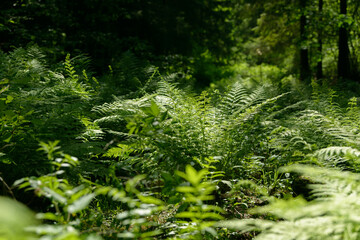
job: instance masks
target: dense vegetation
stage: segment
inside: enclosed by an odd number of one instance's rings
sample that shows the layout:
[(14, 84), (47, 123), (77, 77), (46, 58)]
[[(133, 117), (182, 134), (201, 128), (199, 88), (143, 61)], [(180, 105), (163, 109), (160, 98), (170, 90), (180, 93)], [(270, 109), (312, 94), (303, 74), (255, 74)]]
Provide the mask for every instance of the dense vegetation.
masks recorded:
[(7, 0), (0, 2), (0, 239), (92, 240), (113, 239), (359, 239), (360, 151), (359, 62), (359, 1), (351, 0), (290, 0), (236, 0), (129, 1), (121, 0)]

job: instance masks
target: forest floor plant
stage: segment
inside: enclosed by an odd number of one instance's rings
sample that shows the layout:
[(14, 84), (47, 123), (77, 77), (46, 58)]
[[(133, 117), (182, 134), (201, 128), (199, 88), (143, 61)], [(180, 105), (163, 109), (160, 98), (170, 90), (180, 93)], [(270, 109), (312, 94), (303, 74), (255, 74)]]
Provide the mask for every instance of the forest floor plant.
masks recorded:
[[(68, 54), (63, 63), (48, 67), (45, 57), (36, 46), (1, 55), (0, 76), (0, 162), (1, 166), (0, 185), (4, 186), (1, 194), (22, 200), (35, 194), (47, 200), (36, 198), (36, 205), (31, 205), (43, 223), (36, 222), (29, 237), (37, 236), (43, 239), (121, 239), (125, 238), (150, 239), (180, 239), (253, 238), (257, 230), (263, 230), (258, 239), (275, 236), (281, 238), (291, 237), (283, 230), (285, 225), (295, 229), (294, 233), (314, 220), (326, 221), (334, 227), (332, 231), (319, 227), (326, 236), (348, 239), (357, 239), (358, 226), (353, 214), (329, 207), (340, 199), (349, 202), (350, 209), (356, 212), (356, 177), (360, 169), (359, 110), (357, 96), (333, 89), (324, 83), (313, 81), (311, 93), (297, 85), (278, 68), (269, 66), (251, 68), (249, 73), (242, 68), (237, 77), (218, 89), (213, 84), (209, 89), (197, 94), (188, 89), (182, 89), (174, 83), (181, 74), (162, 76), (158, 69), (145, 62), (138, 61), (134, 55), (126, 52), (119, 63), (109, 67), (109, 73), (98, 81), (87, 68), (89, 60), (83, 56), (72, 58)], [(8, 184), (21, 177), (16, 185), (28, 190), (26, 195)], [(235, 217), (248, 220), (214, 224), (220, 219), (229, 219)], [(246, 236), (219, 226), (251, 231)], [(267, 83), (258, 78), (251, 80), (259, 69)], [(295, 164), (311, 164), (319, 167), (286, 167)], [(308, 239), (320, 239), (308, 232), (301, 232)], [(313, 183), (314, 195), (304, 186), (308, 183)], [(0, 206), (13, 205), (8, 200), (0, 201)], [(269, 203), (258, 211), (246, 210)], [(37, 151), (39, 142), (47, 157)], [(59, 139), (66, 155), (58, 148), (59, 142), (53, 139)], [(132, 87), (123, 90), (128, 80)], [(33, 217), (29, 221), (20, 226), (33, 224)], [(291, 197), (302, 195), (308, 200)], [(300, 214), (293, 216), (293, 209)], [(8, 234), (18, 234), (17, 230)]]
[(338, 170), (315, 167), (300, 165), (294, 165), (282, 169), (286, 172), (297, 172), (310, 178), (313, 183), (309, 186), (315, 199), (311, 201), (306, 201), (302, 196), (285, 200), (273, 198), (269, 199), (270, 204), (263, 207), (252, 209), (250, 212), (254, 214), (270, 214), (280, 220), (271, 221), (271, 220), (254, 219), (232, 220), (220, 222), (216, 226), (245, 232), (250, 231), (257, 231), (261, 233), (253, 239), (275, 240), (304, 239), (340, 239), (349, 240), (358, 239), (360, 235), (360, 226), (358, 217), (359, 207), (359, 187), (360, 177), (358, 173), (345, 172)]
[[(205, 168), (198, 172), (188, 164), (185, 172), (177, 171), (178, 175), (187, 181), (175, 189), (183, 198), (176, 209), (176, 213), (171, 216), (167, 216), (161, 213), (168, 212), (172, 205), (167, 204), (161, 200), (153, 197), (151, 192), (142, 192), (137, 189), (141, 181), (145, 179), (145, 175), (139, 175), (123, 183), (122, 189), (106, 186), (102, 186), (79, 176), (80, 185), (74, 186), (72, 176), (69, 172), (73, 167), (79, 164), (78, 159), (62, 152), (56, 142), (42, 143), (41, 150), (46, 153), (48, 160), (53, 164), (53, 172), (39, 177), (26, 177), (17, 181), (13, 184), (19, 188), (33, 191), (37, 196), (49, 199), (51, 203), (47, 212), (36, 214), (36, 219), (24, 206), (9, 199), (0, 199), (0, 208), (9, 206), (8, 212), (15, 211), (18, 206), (19, 210), (26, 209), (18, 215), (25, 217), (19, 224), (13, 222), (14, 216), (7, 215), (0, 219), (5, 225), (0, 225), (3, 227), (14, 224), (13, 230), (5, 230), (0, 233), (0, 237), (6, 239), (45, 239), (83, 239), (87, 240), (114, 239), (151, 239), (155, 238), (176, 239), (201, 239), (208, 234), (213, 238), (217, 235), (216, 230), (212, 227), (216, 221), (224, 218), (219, 214), (224, 211), (219, 207), (208, 203), (215, 198), (212, 194), (216, 187), (212, 182), (205, 180), (208, 172)], [(184, 218), (190, 220), (179, 220)]]

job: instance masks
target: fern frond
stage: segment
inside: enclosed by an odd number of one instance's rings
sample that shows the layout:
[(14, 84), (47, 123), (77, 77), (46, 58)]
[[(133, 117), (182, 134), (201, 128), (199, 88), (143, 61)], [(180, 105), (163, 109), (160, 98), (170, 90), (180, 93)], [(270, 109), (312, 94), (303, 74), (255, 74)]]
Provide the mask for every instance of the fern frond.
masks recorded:
[(319, 157), (317, 158), (326, 159), (335, 156), (342, 156), (348, 154), (352, 155), (356, 157), (360, 157), (360, 151), (351, 147), (341, 147), (331, 146), (333, 147), (324, 148), (319, 150), (314, 153), (314, 156)]
[(224, 96), (222, 102), (220, 106), (224, 111), (231, 115), (234, 111), (240, 107), (245, 102), (248, 95), (248, 93), (246, 89), (243, 85), (238, 82), (236, 82), (232, 87), (228, 93)]
[(248, 121), (248, 120), (253, 118), (256, 114), (260, 113), (262, 108), (275, 102), (279, 99), (290, 93), (284, 93), (282, 94), (265, 100), (260, 103), (246, 109), (245, 112), (242, 112), (242, 109), (239, 110), (234, 113), (234, 115), (237, 118), (242, 119), (239, 121)]
[(248, 97), (243, 100), (244, 104), (247, 106), (249, 106), (261, 103), (262, 101), (266, 99), (265, 93), (266, 89), (266, 86), (259, 86), (248, 95)]
[(93, 112), (97, 113), (102, 116), (116, 115), (123, 116), (130, 116), (138, 112), (140, 108), (146, 106), (148, 103), (155, 95), (147, 95), (141, 98), (126, 100), (118, 99), (111, 103), (103, 103), (105, 104), (99, 106), (95, 106), (92, 110)]

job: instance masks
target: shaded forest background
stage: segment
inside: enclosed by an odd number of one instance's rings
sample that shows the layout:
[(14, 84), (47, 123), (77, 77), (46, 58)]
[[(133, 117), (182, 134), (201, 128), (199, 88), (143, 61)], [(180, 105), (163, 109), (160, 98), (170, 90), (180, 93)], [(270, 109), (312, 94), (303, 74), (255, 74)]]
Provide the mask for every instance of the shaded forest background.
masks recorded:
[[(357, 52), (358, 36), (358, 12), (359, 4), (355, 1), (292, 1), (275, 1), (271, 3), (264, 1), (113, 1), (75, 1), (51, 1), (2, 1), (1, 6), (2, 11), (1, 38), (1, 48), (5, 51), (34, 42), (48, 51), (54, 60), (60, 60), (66, 53), (79, 54), (87, 54), (91, 56), (94, 68), (100, 73), (106, 70), (106, 66), (119, 59), (124, 52), (130, 51), (142, 59), (155, 63), (163, 63), (167, 56), (181, 56), (188, 61), (191, 57), (197, 62), (201, 61), (200, 56), (208, 50), (211, 57), (211, 62), (215, 64), (228, 63), (229, 60), (244, 60), (251, 63), (266, 63), (284, 67), (294, 73), (300, 74), (301, 79), (313, 76), (321, 77), (319, 62), (325, 62), (322, 65), (328, 77), (337, 76), (336, 63), (341, 62), (345, 69), (339, 69), (341, 77), (356, 77), (358, 66)], [(199, 82), (204, 81), (205, 85), (209, 83), (209, 76), (205, 76), (201, 69), (197, 69)]]

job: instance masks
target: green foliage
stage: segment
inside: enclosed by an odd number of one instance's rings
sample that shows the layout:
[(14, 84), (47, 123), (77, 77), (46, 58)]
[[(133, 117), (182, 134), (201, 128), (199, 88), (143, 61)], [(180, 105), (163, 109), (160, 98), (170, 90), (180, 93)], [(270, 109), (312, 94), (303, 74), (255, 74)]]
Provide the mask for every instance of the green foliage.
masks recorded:
[[(47, 222), (41, 225), (31, 227), (30, 230), (38, 235), (52, 239), (71, 239), (101, 239), (103, 238), (89, 233), (96, 233), (108, 216), (112, 223), (102, 230), (102, 235), (109, 236), (115, 236), (119, 238), (148, 239), (160, 234), (161, 230), (151, 229), (158, 224), (149, 218), (163, 209), (164, 203), (160, 200), (139, 191), (136, 187), (144, 177), (140, 175), (126, 182), (124, 189), (119, 189), (95, 184), (85, 179), (81, 179), (82, 184), (75, 186), (72, 185), (66, 169), (80, 164), (77, 159), (61, 152), (56, 142), (51, 142), (47, 143), (41, 143), (41, 150), (45, 151), (54, 166), (53, 172), (39, 177), (30, 177), (21, 179), (15, 182), (16, 186), (30, 190), (34, 190), (37, 195), (43, 197), (50, 199), (53, 208), (46, 212), (37, 214), (37, 218)], [(106, 213), (110, 210), (100, 204), (101, 196), (105, 196), (112, 201), (121, 203), (114, 212), (105, 216), (100, 215)]]
[(101, 87), (100, 96), (103, 102), (109, 102), (113, 101), (115, 97), (120, 97), (134, 98), (142, 96), (147, 92), (153, 91), (157, 81), (159, 81), (159, 73), (157, 68), (153, 66), (147, 61), (138, 57), (130, 51), (124, 53), (110, 65), (108, 67), (108, 72), (101, 77), (100, 82), (102, 82)]
[(121, 190), (109, 187), (100, 187), (96, 190), (97, 194), (108, 196), (114, 201), (120, 202), (128, 206), (128, 210), (121, 210), (116, 216), (116, 221), (119, 222), (115, 225), (124, 231), (117, 231), (116, 237), (120, 238), (143, 239), (150, 239), (162, 233), (162, 230), (154, 228), (158, 225), (154, 216), (164, 209), (164, 202), (152, 196), (150, 196), (145, 193), (141, 193), (136, 187), (145, 177), (144, 175), (139, 175), (126, 182), (124, 190)]
[(83, 112), (88, 110), (91, 101), (97, 100), (91, 98), (95, 94), (96, 83), (91, 83), (84, 69), (85, 76), (79, 75), (75, 67), (76, 62), (81, 62), (80, 58), (72, 60), (69, 55), (66, 57), (65, 64), (53, 69), (47, 66), (45, 56), (39, 48), (34, 45), (25, 49), (20, 48), (1, 56), (1, 82), (2, 90), (0, 104), (1, 112), (0, 116), (1, 122), (1, 152), (6, 155), (1, 158), (3, 173), (8, 181), (15, 181), (14, 176), (32, 175), (47, 171), (48, 163), (36, 153), (36, 143), (40, 140), (49, 140), (58, 139), (65, 143), (76, 142), (75, 137), (82, 131), (83, 127), (79, 119)]
[[(264, 64), (258, 67), (238, 66), (239, 76), (222, 82), (196, 94), (189, 88), (181, 88), (177, 81), (181, 74), (160, 75), (160, 70), (130, 53), (124, 54), (120, 60), (109, 67), (109, 73), (97, 80), (88, 68), (90, 59), (82, 55), (72, 58), (67, 54), (64, 62), (49, 66), (39, 47), (29, 47), (1, 55), (0, 110), (1, 130), (0, 135), (1, 193), (23, 201), (34, 198), (31, 206), (39, 212), (36, 217), (44, 222), (27, 229), (40, 238), (54, 239), (110, 239), (119, 238), (148, 239), (157, 238), (184, 239), (212, 239), (239, 236), (225, 229), (218, 231), (216, 221), (233, 217), (255, 218), (271, 209), (275, 215), (262, 215), (266, 220), (246, 220), (243, 229), (251, 231), (260, 230), (268, 231), (287, 221), (298, 223), (310, 221), (307, 215), (319, 203), (319, 214), (314, 217), (321, 219), (330, 211), (322, 203), (328, 201), (332, 204), (333, 190), (324, 185), (320, 176), (312, 177), (311, 172), (304, 172), (312, 178), (303, 178), (278, 169), (295, 163), (308, 163), (340, 170), (359, 172), (360, 143), (357, 98), (317, 80), (312, 82), (312, 92), (297, 83), (283, 69)], [(310, 198), (306, 189), (299, 187), (298, 181), (314, 183), (314, 195)], [(204, 54), (203, 71), (213, 69), (210, 54)], [(263, 210), (246, 212), (248, 208), (269, 203)], [(21, 188), (15, 190), (6, 183), (19, 179), (15, 184)], [(302, 195), (311, 202), (299, 198), (288, 200), (290, 195)], [(357, 232), (355, 223), (351, 223), (350, 232)], [(277, 218), (285, 220), (273, 222)], [(64, 148), (60, 150), (59, 141)], [(269, 201), (260, 197), (267, 196)]]
[[(165, 209), (165, 202), (138, 190), (137, 186), (146, 176), (140, 175), (126, 182), (123, 189), (119, 189), (108, 186), (102, 186), (91, 182), (85, 179), (81, 179), (81, 185), (73, 186), (70, 181), (67, 168), (80, 164), (77, 159), (61, 152), (57, 142), (50, 142), (41, 144), (41, 150), (45, 152), (54, 167), (53, 172), (39, 177), (30, 177), (21, 179), (15, 182), (16, 187), (34, 190), (38, 196), (48, 198), (52, 204), (48, 212), (36, 214), (37, 218), (46, 222), (41, 225), (34, 225), (27, 228), (29, 232), (50, 239), (69, 239), (91, 239), (96, 236), (96, 239), (102, 239), (98, 236), (94, 235), (101, 226), (102, 230), (101, 235), (121, 238), (144, 239), (150, 239), (162, 233), (162, 228), (156, 228), (160, 219), (156, 220), (155, 216)], [(216, 231), (212, 226), (216, 220), (223, 219), (221, 215), (223, 209), (207, 203), (214, 198), (212, 194), (215, 189), (215, 184), (204, 180), (208, 171), (204, 169), (198, 172), (188, 164), (185, 173), (177, 171), (177, 174), (189, 182), (190, 186), (182, 185), (177, 187), (176, 191), (185, 195), (182, 203), (186, 208), (175, 215), (176, 219), (186, 218), (192, 221), (176, 221), (171, 229), (176, 232), (175, 238), (201, 239), (203, 234), (216, 235)], [(115, 211), (109, 213), (104, 204), (102, 196), (106, 197), (114, 203), (119, 202)], [(112, 223), (104, 228), (100, 225), (102, 225), (105, 220)], [(21, 225), (17, 225), (15, 229), (20, 229)], [(169, 232), (170, 237), (174, 234)], [(48, 223), (56, 223), (55, 225)]]
[(267, 83), (267, 84), (271, 83), (278, 86), (282, 87), (286, 87), (287, 83), (284, 77), (287, 77), (288, 73), (286, 69), (280, 68), (276, 66), (263, 63), (259, 65), (255, 65), (253, 66), (247, 63), (240, 63), (232, 65), (232, 68), (236, 75), (242, 78), (244, 83), (246, 83), (251, 86), (252, 85)]
[(269, 205), (252, 210), (253, 213), (260, 214), (270, 214), (282, 220), (275, 221), (256, 219), (236, 220), (224, 221), (217, 224), (219, 226), (244, 231), (262, 231), (255, 239), (357, 239), (359, 236), (359, 224), (358, 220), (353, 213), (358, 211), (359, 174), (323, 168), (318, 168), (300, 165), (295, 165), (283, 169), (283, 171), (294, 171), (303, 174), (311, 179), (315, 184), (310, 185), (313, 194), (316, 198), (312, 201), (308, 202), (300, 197), (287, 200), (271, 199)]
[[(351, 61), (343, 66), (351, 69), (354, 79), (358, 74), (359, 22), (358, 1), (347, 1), (347, 14), (338, 12), (338, 1), (296, 1), (230, 0), (139, 1), (89, 0), (88, 5), (80, 1), (49, 0), (45, 1), (12, 0), (0, 2), (0, 115), (0, 193), (25, 203), (37, 212), (35, 216), (20, 204), (0, 197), (0, 239), (72, 239), (76, 240), (125, 239), (333, 239), (358, 239), (359, 225), (356, 215), (360, 163), (358, 86), (355, 82), (339, 85), (335, 64), (341, 57), (337, 37), (341, 29), (347, 31)], [(299, 83), (296, 76), (308, 64), (310, 69), (311, 84)], [(231, 232), (226, 228), (233, 228), (247, 233)], [(225, 221), (235, 217), (243, 220)], [(96, 79), (94, 69), (100, 72)]]
[(203, 169), (198, 172), (191, 166), (187, 165), (184, 173), (178, 171), (175, 173), (191, 184), (187, 185), (177, 186), (176, 191), (184, 194), (183, 201), (187, 209), (176, 214), (175, 217), (182, 219), (189, 219), (192, 221), (178, 221), (178, 224), (183, 225), (175, 239), (205, 239), (207, 234), (209, 234), (215, 237), (217, 235), (216, 230), (212, 227), (216, 221), (224, 218), (219, 214), (224, 212), (220, 207), (213, 205), (205, 204), (215, 197), (211, 194), (215, 189), (215, 185), (210, 182), (204, 181), (205, 175), (207, 174), (207, 170)]
[[(269, 99), (265, 87), (259, 87), (251, 92), (239, 83), (235, 84), (231, 90), (217, 103), (212, 103), (212, 97), (208, 92), (204, 92), (198, 96), (191, 95), (164, 81), (160, 81), (156, 94), (147, 95), (138, 99), (124, 100), (120, 99), (110, 104), (106, 103), (93, 109), (103, 116), (94, 121), (105, 131), (120, 141), (119, 147), (111, 148), (105, 156), (117, 156), (123, 165), (132, 165), (142, 170), (155, 172), (159, 169), (183, 169), (185, 165), (193, 162), (195, 157), (200, 166), (207, 164), (205, 159), (215, 158), (220, 160), (212, 165), (216, 168), (222, 170), (235, 165), (235, 159), (243, 156), (249, 151), (245, 148), (255, 147), (256, 143), (251, 142), (259, 137), (255, 134), (248, 131), (257, 131), (262, 134), (254, 122), (259, 121), (271, 112), (266, 110), (285, 95), (281, 95)], [(238, 147), (241, 141), (244, 147)]]
[(15, 240), (26, 240), (35, 239), (33, 234), (30, 233), (25, 229), (31, 226), (37, 224), (37, 222), (35, 218), (35, 214), (24, 205), (9, 198), (4, 197), (0, 197), (0, 209), (1, 213), (0, 220), (0, 239)]

